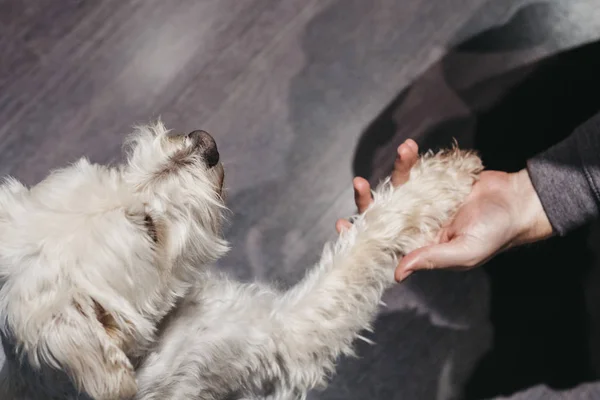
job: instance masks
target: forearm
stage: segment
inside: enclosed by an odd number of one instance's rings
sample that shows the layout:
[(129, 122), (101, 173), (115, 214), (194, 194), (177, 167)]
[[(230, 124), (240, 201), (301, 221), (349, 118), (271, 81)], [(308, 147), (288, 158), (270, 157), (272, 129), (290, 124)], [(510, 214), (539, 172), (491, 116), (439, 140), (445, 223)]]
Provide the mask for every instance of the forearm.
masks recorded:
[(577, 228), (598, 218), (599, 214), (600, 192), (600, 112), (580, 126), (566, 139), (540, 154), (528, 160), (527, 169), (532, 183), (555, 233), (559, 235), (563, 235)]
[(512, 214), (517, 216), (518, 220), (514, 221), (514, 225), (517, 226), (514, 239), (510, 242), (508, 247), (512, 247), (535, 242), (549, 238), (553, 235), (553, 230), (540, 199), (532, 183), (531, 178), (527, 169), (523, 169), (517, 173), (509, 174), (511, 186), (510, 188), (513, 199), (511, 203), (515, 209)]

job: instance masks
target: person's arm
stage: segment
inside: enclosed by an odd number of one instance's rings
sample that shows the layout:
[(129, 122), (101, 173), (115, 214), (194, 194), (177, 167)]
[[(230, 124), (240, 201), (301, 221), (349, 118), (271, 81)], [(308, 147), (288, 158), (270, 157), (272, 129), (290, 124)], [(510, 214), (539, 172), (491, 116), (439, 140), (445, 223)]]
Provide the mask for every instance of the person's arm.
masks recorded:
[(527, 169), (532, 183), (555, 233), (561, 236), (587, 223), (597, 219), (600, 214), (600, 113), (581, 125), (566, 139), (542, 153), (528, 160)]
[(500, 252), (509, 248), (545, 239), (553, 235), (563, 235), (576, 228), (593, 221), (599, 217), (600, 191), (600, 112), (576, 129), (568, 138), (529, 160), (526, 168), (512, 175), (493, 170), (482, 173), (480, 181), (474, 187), (470, 198), (461, 206), (454, 219), (441, 233), (439, 242), (414, 251), (403, 258), (396, 271), (396, 279), (403, 280), (415, 270), (426, 269), (451, 268), (467, 269), (478, 266)]
[[(438, 242), (407, 254), (401, 261), (396, 272), (396, 279), (402, 281), (415, 270), (448, 268), (469, 269), (480, 265), (498, 253), (509, 248), (542, 240), (554, 235), (564, 235), (570, 231), (600, 217), (600, 112), (576, 129), (568, 138), (529, 160), (525, 169), (513, 174), (497, 171), (484, 171), (466, 202), (461, 206), (453, 220), (440, 233)], [(406, 143), (399, 148), (395, 168), (404, 171), (405, 176), (416, 160), (418, 148), (413, 141), (408, 147)], [(369, 182), (356, 179), (355, 184), (356, 202), (360, 212), (371, 202)], [(337, 226), (340, 231), (348, 222), (341, 219)], [(402, 184), (403, 180), (399, 179), (397, 184)]]

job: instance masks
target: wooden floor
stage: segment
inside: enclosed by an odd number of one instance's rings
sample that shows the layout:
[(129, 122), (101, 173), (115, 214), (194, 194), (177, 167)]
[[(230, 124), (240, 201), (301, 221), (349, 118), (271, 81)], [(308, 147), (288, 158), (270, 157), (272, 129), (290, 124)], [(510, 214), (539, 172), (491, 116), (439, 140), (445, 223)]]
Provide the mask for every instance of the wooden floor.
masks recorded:
[[(548, 98), (580, 98), (579, 93), (600, 89), (591, 67), (600, 67), (592, 47), (558, 60), (554, 56), (600, 38), (600, 0), (507, 1), (465, 0), (101, 0), (0, 0), (0, 175), (11, 174), (31, 185), (40, 180), (48, 171), (84, 156), (101, 163), (119, 160), (121, 141), (133, 125), (160, 117), (174, 130), (206, 129), (216, 137), (227, 172), (228, 202), (234, 214), (227, 233), (234, 249), (219, 265), (241, 279), (274, 279), (289, 284), (297, 281), (319, 254), (323, 242), (333, 236), (335, 219), (353, 213), (351, 178), (357, 173), (375, 181), (390, 171), (394, 147), (407, 137), (415, 137), (424, 149), (445, 144), (452, 135), (461, 138), (461, 144), (481, 149), (492, 167), (514, 169), (534, 149), (550, 144), (593, 110), (598, 103), (585, 103), (556, 136), (548, 136), (522, 113), (534, 103)], [(568, 368), (534, 353), (519, 366), (518, 357), (484, 363), (499, 348), (495, 289), (511, 301), (524, 300), (497, 283), (506, 278), (493, 264), (487, 272), (480, 270), (465, 274), (433, 274), (418, 276), (388, 294), (388, 308), (377, 323), (376, 347), (361, 347), (359, 360), (344, 360), (330, 390), (312, 395), (314, 399), (451, 399), (465, 391), (473, 398), (508, 394), (541, 383), (571, 386), (596, 377), (599, 367), (582, 355), (589, 349), (585, 338), (576, 343)], [(533, 136), (546, 138), (513, 155), (518, 123), (527, 120)], [(575, 79), (579, 89), (549, 94), (540, 89), (547, 86), (564, 88)], [(551, 366), (520, 380), (509, 376), (521, 368), (537, 371), (542, 364)], [(557, 313), (566, 318), (584, 306), (579, 300)], [(549, 59), (549, 68), (563, 75), (534, 75)], [(542, 309), (549, 293), (534, 293), (534, 304)], [(512, 102), (508, 113), (503, 101), (516, 92), (525, 93)], [(561, 115), (547, 103), (538, 116)], [(550, 304), (571, 304), (568, 299), (554, 296)], [(490, 374), (502, 376), (490, 385)], [(540, 349), (550, 351), (555, 341)], [(530, 86), (542, 77), (544, 84)], [(551, 290), (563, 283), (552, 281)], [(564, 240), (553, 247), (570, 245)]]

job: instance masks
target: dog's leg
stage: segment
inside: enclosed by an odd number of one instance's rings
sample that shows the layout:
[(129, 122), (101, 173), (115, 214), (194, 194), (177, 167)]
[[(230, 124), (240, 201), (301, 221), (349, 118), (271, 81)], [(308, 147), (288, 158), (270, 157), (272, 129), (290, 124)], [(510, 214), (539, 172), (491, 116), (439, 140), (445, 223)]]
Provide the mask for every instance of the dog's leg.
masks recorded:
[(76, 389), (97, 400), (124, 400), (133, 398), (137, 391), (134, 370), (128, 358), (121, 348), (123, 340), (121, 333), (113, 322), (111, 316), (95, 301), (84, 295), (72, 296), (68, 306), (63, 308), (50, 318), (37, 326), (33, 335), (21, 327), (26, 326), (23, 321), (14, 319), (8, 329), (10, 340), (16, 348), (12, 363), (24, 363), (35, 371), (41, 371), (39, 384), (46, 387), (49, 393), (64, 382), (53, 382), (45, 378), (44, 371), (64, 371)]
[(365, 213), (356, 220), (351, 230), (341, 235), (334, 245), (325, 248), (320, 263), (295, 287), (280, 300), (273, 315), (279, 322), (281, 337), (276, 339), (281, 344), (279, 357), (283, 359), (291, 385), (301, 389), (309, 389), (324, 383), (324, 377), (333, 371), (336, 358), (340, 355), (352, 353), (352, 344), (362, 330), (369, 329), (378, 309), (383, 291), (393, 283), (393, 273), (399, 257), (433, 240), (443, 223), (447, 222), (469, 193), (478, 173), (483, 169), (480, 160), (473, 154), (456, 150), (452, 150), (434, 156), (430, 154), (422, 158), (411, 172), (410, 181), (395, 190), (389, 182), (382, 184), (375, 193), (375, 202)]
[(468, 194), (481, 167), (480, 160), (473, 155), (455, 150), (439, 155), (425, 157), (412, 169), (410, 181), (396, 190), (387, 182), (377, 190), (375, 202), (364, 215), (359, 217), (350, 231), (344, 234), (331, 246), (326, 247), (320, 262), (299, 284), (284, 294), (262, 285), (245, 285), (208, 275), (199, 282), (195, 293), (190, 295), (172, 316), (157, 347), (138, 370), (138, 400), (209, 400), (235, 398), (287, 400), (304, 399), (307, 391), (324, 383), (327, 374), (333, 372), (335, 360), (339, 355), (351, 352), (353, 342), (363, 329), (367, 329), (375, 316), (383, 291), (393, 283), (393, 273), (398, 257), (432, 240), (442, 224), (449, 219)]

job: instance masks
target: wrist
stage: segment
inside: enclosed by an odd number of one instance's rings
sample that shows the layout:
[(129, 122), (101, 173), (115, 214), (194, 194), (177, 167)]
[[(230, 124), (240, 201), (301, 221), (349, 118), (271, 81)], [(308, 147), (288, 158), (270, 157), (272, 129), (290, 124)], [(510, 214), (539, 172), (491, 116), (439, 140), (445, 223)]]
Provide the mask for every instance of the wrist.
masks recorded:
[(517, 222), (517, 234), (514, 241), (514, 245), (519, 245), (531, 243), (549, 238), (553, 235), (553, 230), (539, 197), (532, 183), (527, 169), (523, 169), (516, 173), (509, 174), (510, 180), (511, 181), (514, 210), (513, 214)]

